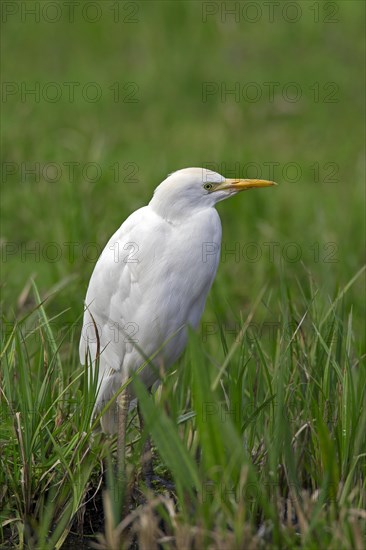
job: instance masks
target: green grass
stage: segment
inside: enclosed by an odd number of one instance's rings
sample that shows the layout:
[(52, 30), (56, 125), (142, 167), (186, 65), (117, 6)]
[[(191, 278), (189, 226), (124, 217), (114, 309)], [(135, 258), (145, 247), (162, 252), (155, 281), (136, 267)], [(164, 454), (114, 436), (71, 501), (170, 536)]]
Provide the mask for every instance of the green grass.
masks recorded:
[[(256, 24), (213, 16), (203, 23), (201, 2), (139, 2), (136, 23), (112, 23), (111, 2), (103, 2), (103, 18), (92, 25), (77, 15), (73, 24), (64, 15), (58, 23), (21, 21), (20, 15), (9, 16), (2, 33), (3, 81), (16, 85), (55, 82), (65, 90), (64, 82), (96, 82), (102, 91), (101, 100), (90, 104), (77, 92), (72, 103), (65, 94), (56, 102), (9, 96), (2, 102), (2, 310), (0, 474), (2, 546), (25, 548), (68, 548), (67, 535), (84, 527), (83, 545), (89, 544), (88, 515), (95, 500), (94, 527), (101, 548), (133, 544), (149, 549), (159, 539), (163, 548), (364, 548), (365, 534), (365, 461), (366, 457), (364, 247), (363, 133), (364, 93), (359, 72), (364, 53), (362, 2), (339, 2), (338, 22), (316, 22), (307, 2), (299, 2), (303, 15), (297, 23), (288, 23), (280, 16), (271, 24), (265, 16)], [(166, 374), (158, 392), (152, 397), (134, 380), (146, 426), (141, 438), (135, 413), (131, 413), (124, 499), (130, 501), (130, 508), (121, 512), (121, 491), (115, 484), (113, 462), (115, 441), (90, 430), (93, 390), (87, 390), (87, 372), (80, 366), (77, 351), (85, 289), (98, 254), (111, 234), (130, 213), (148, 201), (155, 186), (174, 169), (214, 163), (225, 175), (252, 175), (253, 163), (269, 178), (268, 163), (274, 163), (279, 188), (248, 193), (218, 206), (224, 229), (221, 264), (198, 332), (190, 335), (188, 348), (174, 370)], [(258, 102), (221, 100), (220, 92), (201, 101), (205, 81), (228, 87), (255, 81), (264, 93)], [(141, 477), (141, 451), (148, 432), (153, 438), (155, 471), (173, 484), (174, 490), (147, 490)], [(119, 81), (122, 94), (136, 89), (137, 103), (115, 102), (110, 86)], [(303, 93), (299, 102), (286, 102), (281, 91), (288, 82), (296, 82)], [(24, 165), (56, 163), (38, 179), (22, 174)], [(280, 83), (273, 104), (265, 94), (264, 82)], [(300, 178), (294, 183), (285, 173), (289, 161), (300, 167)], [(101, 174), (96, 181), (84, 171), (86, 163), (98, 163)], [(335, 103), (325, 101), (329, 82), (336, 84)], [(77, 162), (73, 179), (69, 177), (65, 163)], [(319, 2), (321, 17), (330, 8)], [(313, 99), (319, 82), (320, 100)]]

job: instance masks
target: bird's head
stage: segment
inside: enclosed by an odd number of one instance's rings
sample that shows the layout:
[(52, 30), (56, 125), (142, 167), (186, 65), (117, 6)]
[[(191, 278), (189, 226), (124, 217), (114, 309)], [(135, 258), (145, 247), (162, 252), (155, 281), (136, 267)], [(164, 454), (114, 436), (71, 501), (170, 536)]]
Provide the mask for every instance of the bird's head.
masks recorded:
[(177, 171), (169, 175), (155, 190), (154, 195), (150, 203), (151, 207), (164, 218), (174, 222), (174, 220), (184, 218), (200, 210), (213, 207), (216, 203), (240, 192), (254, 188), (276, 185), (273, 181), (254, 179), (228, 179), (216, 172), (202, 168), (186, 168)]

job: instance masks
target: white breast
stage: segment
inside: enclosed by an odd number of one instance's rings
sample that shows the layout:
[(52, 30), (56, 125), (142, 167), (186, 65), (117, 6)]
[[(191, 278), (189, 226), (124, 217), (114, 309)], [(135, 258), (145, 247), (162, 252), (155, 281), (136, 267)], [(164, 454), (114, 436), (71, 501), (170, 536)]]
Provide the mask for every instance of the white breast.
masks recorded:
[[(179, 225), (172, 225), (156, 214), (149, 205), (135, 212), (127, 219), (109, 241), (96, 265), (89, 284), (85, 303), (86, 307), (80, 345), (80, 359), (83, 364), (88, 348), (93, 361), (98, 350), (94, 322), (97, 326), (101, 349), (99, 373), (100, 379), (104, 380), (99, 398), (108, 399), (103, 393), (115, 392), (125, 378), (138, 368), (145, 360), (159, 350), (154, 363), (163, 362), (165, 368), (170, 367), (182, 352), (186, 344), (187, 326), (197, 327), (203, 311), (207, 295), (215, 276), (219, 261), (221, 238), (221, 223), (215, 208), (206, 208)], [(151, 385), (157, 377), (150, 365), (140, 375), (147, 387)]]

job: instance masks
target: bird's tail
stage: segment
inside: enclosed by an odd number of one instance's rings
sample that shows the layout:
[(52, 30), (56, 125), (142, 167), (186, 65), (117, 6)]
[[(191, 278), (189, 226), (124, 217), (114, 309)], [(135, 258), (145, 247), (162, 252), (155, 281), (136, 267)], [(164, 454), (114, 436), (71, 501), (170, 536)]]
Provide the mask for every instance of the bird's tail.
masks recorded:
[(109, 404), (109, 408), (102, 414), (100, 422), (103, 432), (110, 434), (114, 434), (118, 432), (118, 408), (116, 398), (110, 404), (109, 403), (118, 390), (121, 386), (121, 380), (120, 373), (111, 369), (110, 373), (102, 378), (100, 384), (97, 399), (94, 408), (92, 418), (96, 416)]
[[(93, 411), (92, 418), (95, 418), (106, 406), (121, 387), (122, 383), (120, 372), (111, 369), (110, 373), (104, 376), (101, 381), (97, 399)], [(112, 435), (118, 433), (118, 405), (115, 397), (101, 417), (100, 421), (103, 432)], [(133, 398), (129, 389), (129, 411), (136, 407), (137, 403), (137, 400)]]

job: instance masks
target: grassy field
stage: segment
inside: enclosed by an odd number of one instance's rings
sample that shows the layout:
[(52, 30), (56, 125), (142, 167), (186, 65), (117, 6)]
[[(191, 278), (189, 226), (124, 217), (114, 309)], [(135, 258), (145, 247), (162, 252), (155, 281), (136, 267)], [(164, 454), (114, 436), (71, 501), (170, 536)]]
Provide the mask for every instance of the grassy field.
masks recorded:
[[(0, 478), (0, 531), (2, 547), (53, 549), (77, 547), (163, 549), (365, 548), (366, 482), (364, 207), (364, 7), (361, 1), (338, 2), (282, 2), (279, 6), (261, 2), (84, 2), (70, 7), (67, 2), (2, 2), (2, 186), (1, 195), (2, 299)], [(125, 487), (117, 486), (113, 471), (115, 440), (91, 433), (90, 419), (93, 395), (77, 356), (83, 301), (94, 263), (110, 235), (132, 211), (148, 202), (155, 187), (170, 172), (186, 166), (207, 166), (229, 176), (275, 178), (279, 188), (249, 192), (217, 206), (223, 223), (223, 248), (219, 269), (198, 333), (191, 333), (187, 351), (152, 397), (134, 380), (147, 427), (140, 438), (135, 412), (130, 417)], [(147, 488), (141, 475), (141, 453), (147, 433), (152, 435), (155, 472), (167, 482)]]

